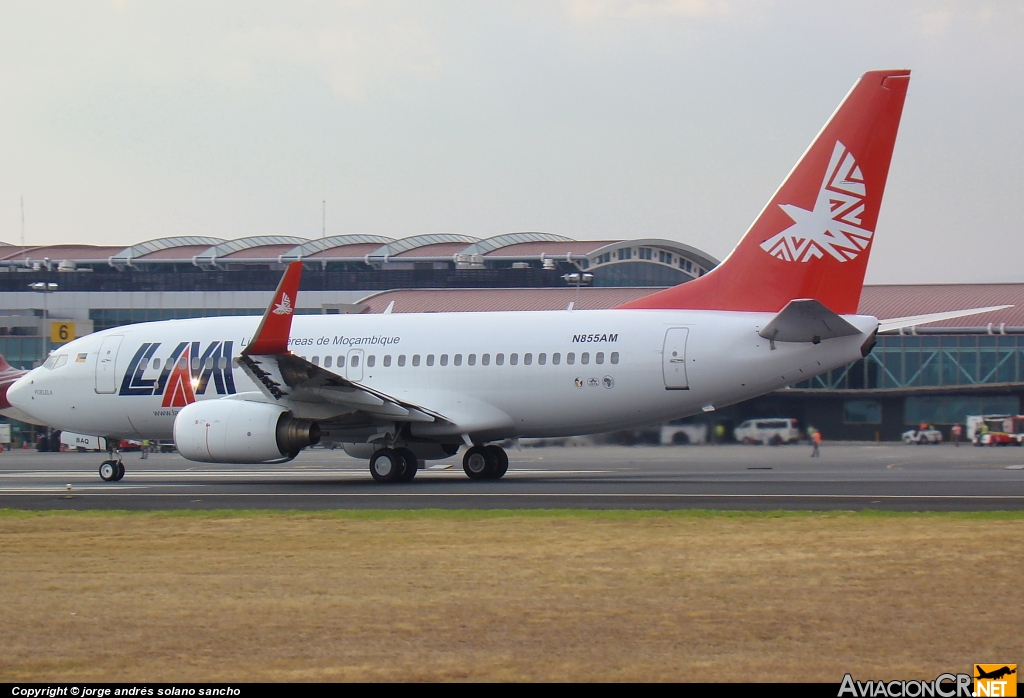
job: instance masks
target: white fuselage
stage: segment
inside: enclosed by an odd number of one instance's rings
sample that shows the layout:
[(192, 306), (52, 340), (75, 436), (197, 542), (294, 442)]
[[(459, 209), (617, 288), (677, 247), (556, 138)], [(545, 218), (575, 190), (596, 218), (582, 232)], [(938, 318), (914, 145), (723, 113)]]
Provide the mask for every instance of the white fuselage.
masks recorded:
[[(477, 440), (590, 433), (658, 422), (718, 408), (774, 390), (861, 358), (861, 347), (878, 325), (875, 317), (845, 316), (863, 334), (814, 343), (776, 343), (775, 349), (757, 333), (774, 315), (763, 313), (670, 310), (610, 310), (582, 311), (347, 315), (306, 315), (293, 318), (289, 349), (341, 376), (446, 417), (445, 423), (411, 425), (416, 437), (457, 442), (463, 433)], [(261, 322), (259, 317), (222, 317), (138, 324), (108, 330), (73, 341), (53, 353), (68, 358), (34, 370), (10, 387), (11, 404), (50, 426), (79, 433), (133, 438), (170, 439), (176, 414), (188, 399), (186, 388), (167, 381), (169, 363), (182, 354), (190, 356), (191, 389), (198, 401), (260, 391), (234, 361)], [(321, 404), (309, 417), (328, 418)]]

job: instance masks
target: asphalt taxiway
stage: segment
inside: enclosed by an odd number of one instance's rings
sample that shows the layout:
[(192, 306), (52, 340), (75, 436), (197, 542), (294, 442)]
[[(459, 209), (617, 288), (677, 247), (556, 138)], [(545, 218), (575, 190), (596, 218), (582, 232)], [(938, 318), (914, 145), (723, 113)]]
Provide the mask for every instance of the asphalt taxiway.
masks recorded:
[(509, 449), (510, 467), (505, 479), (495, 482), (470, 481), (462, 471), (460, 457), (432, 463), (409, 484), (381, 485), (371, 479), (364, 461), (350, 458), (341, 451), (314, 449), (285, 465), (257, 466), (204, 465), (192, 463), (175, 454), (153, 454), (144, 461), (137, 452), (123, 455), (127, 474), (121, 482), (101, 482), (96, 469), (105, 454), (20, 451), (0, 453), (0, 507), (24, 509), (298, 509), (373, 508), (377, 509), (454, 508), (524, 509), (529, 508), (660, 509), (699, 508), (721, 509), (904, 510), (1024, 510), (1024, 449), (885, 444), (825, 443), (820, 458), (809, 458), (810, 446), (560, 447)]

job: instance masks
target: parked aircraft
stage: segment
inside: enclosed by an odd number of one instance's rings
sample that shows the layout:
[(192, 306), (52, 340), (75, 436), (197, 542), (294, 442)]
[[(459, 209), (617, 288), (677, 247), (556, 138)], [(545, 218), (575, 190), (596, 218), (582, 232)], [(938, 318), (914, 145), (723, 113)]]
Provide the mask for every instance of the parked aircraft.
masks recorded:
[[(11, 405), (47, 424), (80, 433), (125, 438), (174, 439), (182, 456), (200, 462), (267, 463), (289, 461), (307, 446), (323, 441), (342, 443), (350, 454), (368, 458), (372, 478), (388, 483), (413, 479), (422, 460), (452, 456), (464, 445), (463, 468), (471, 479), (498, 479), (506, 473), (509, 458), (495, 441), (520, 437), (553, 437), (628, 428), (710, 411), (775, 390), (860, 359), (874, 347), (876, 332), (994, 308), (883, 321), (856, 313), (908, 83), (909, 70), (870, 71), (859, 80), (726, 260), (703, 277), (613, 309), (584, 311), (293, 316), (303, 263), (290, 264), (263, 318), (225, 317), (137, 324), (100, 332), (68, 343), (7, 391)], [(124, 465), (112, 458), (99, 468), (102, 479), (117, 480), (124, 476)]]

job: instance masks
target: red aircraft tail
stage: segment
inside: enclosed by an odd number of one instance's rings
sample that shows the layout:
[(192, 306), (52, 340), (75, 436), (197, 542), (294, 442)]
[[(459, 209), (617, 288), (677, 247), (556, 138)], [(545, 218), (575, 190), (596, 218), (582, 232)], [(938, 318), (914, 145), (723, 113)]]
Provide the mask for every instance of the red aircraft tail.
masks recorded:
[(861, 77), (730, 255), (719, 266), (702, 277), (620, 306), (638, 309), (696, 309), (777, 312), (793, 299), (816, 299), (838, 314), (856, 313), (910, 75), (908, 70), (870, 71)]

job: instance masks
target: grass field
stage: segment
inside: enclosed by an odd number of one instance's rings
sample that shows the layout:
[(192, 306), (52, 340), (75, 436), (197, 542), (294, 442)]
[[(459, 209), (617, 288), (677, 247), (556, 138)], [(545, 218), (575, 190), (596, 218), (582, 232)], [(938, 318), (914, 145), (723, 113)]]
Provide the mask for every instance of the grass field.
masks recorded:
[(973, 662), (1018, 662), (1024, 659), (1024, 605), (1020, 600), (1024, 518), (1021, 514), (892, 514), (580, 512), (48, 513), (0, 512), (0, 681), (98, 680), (668, 680), (697, 681), (742, 680), (839, 681), (846, 671), (858, 678), (933, 678), (942, 671), (969, 671)]

